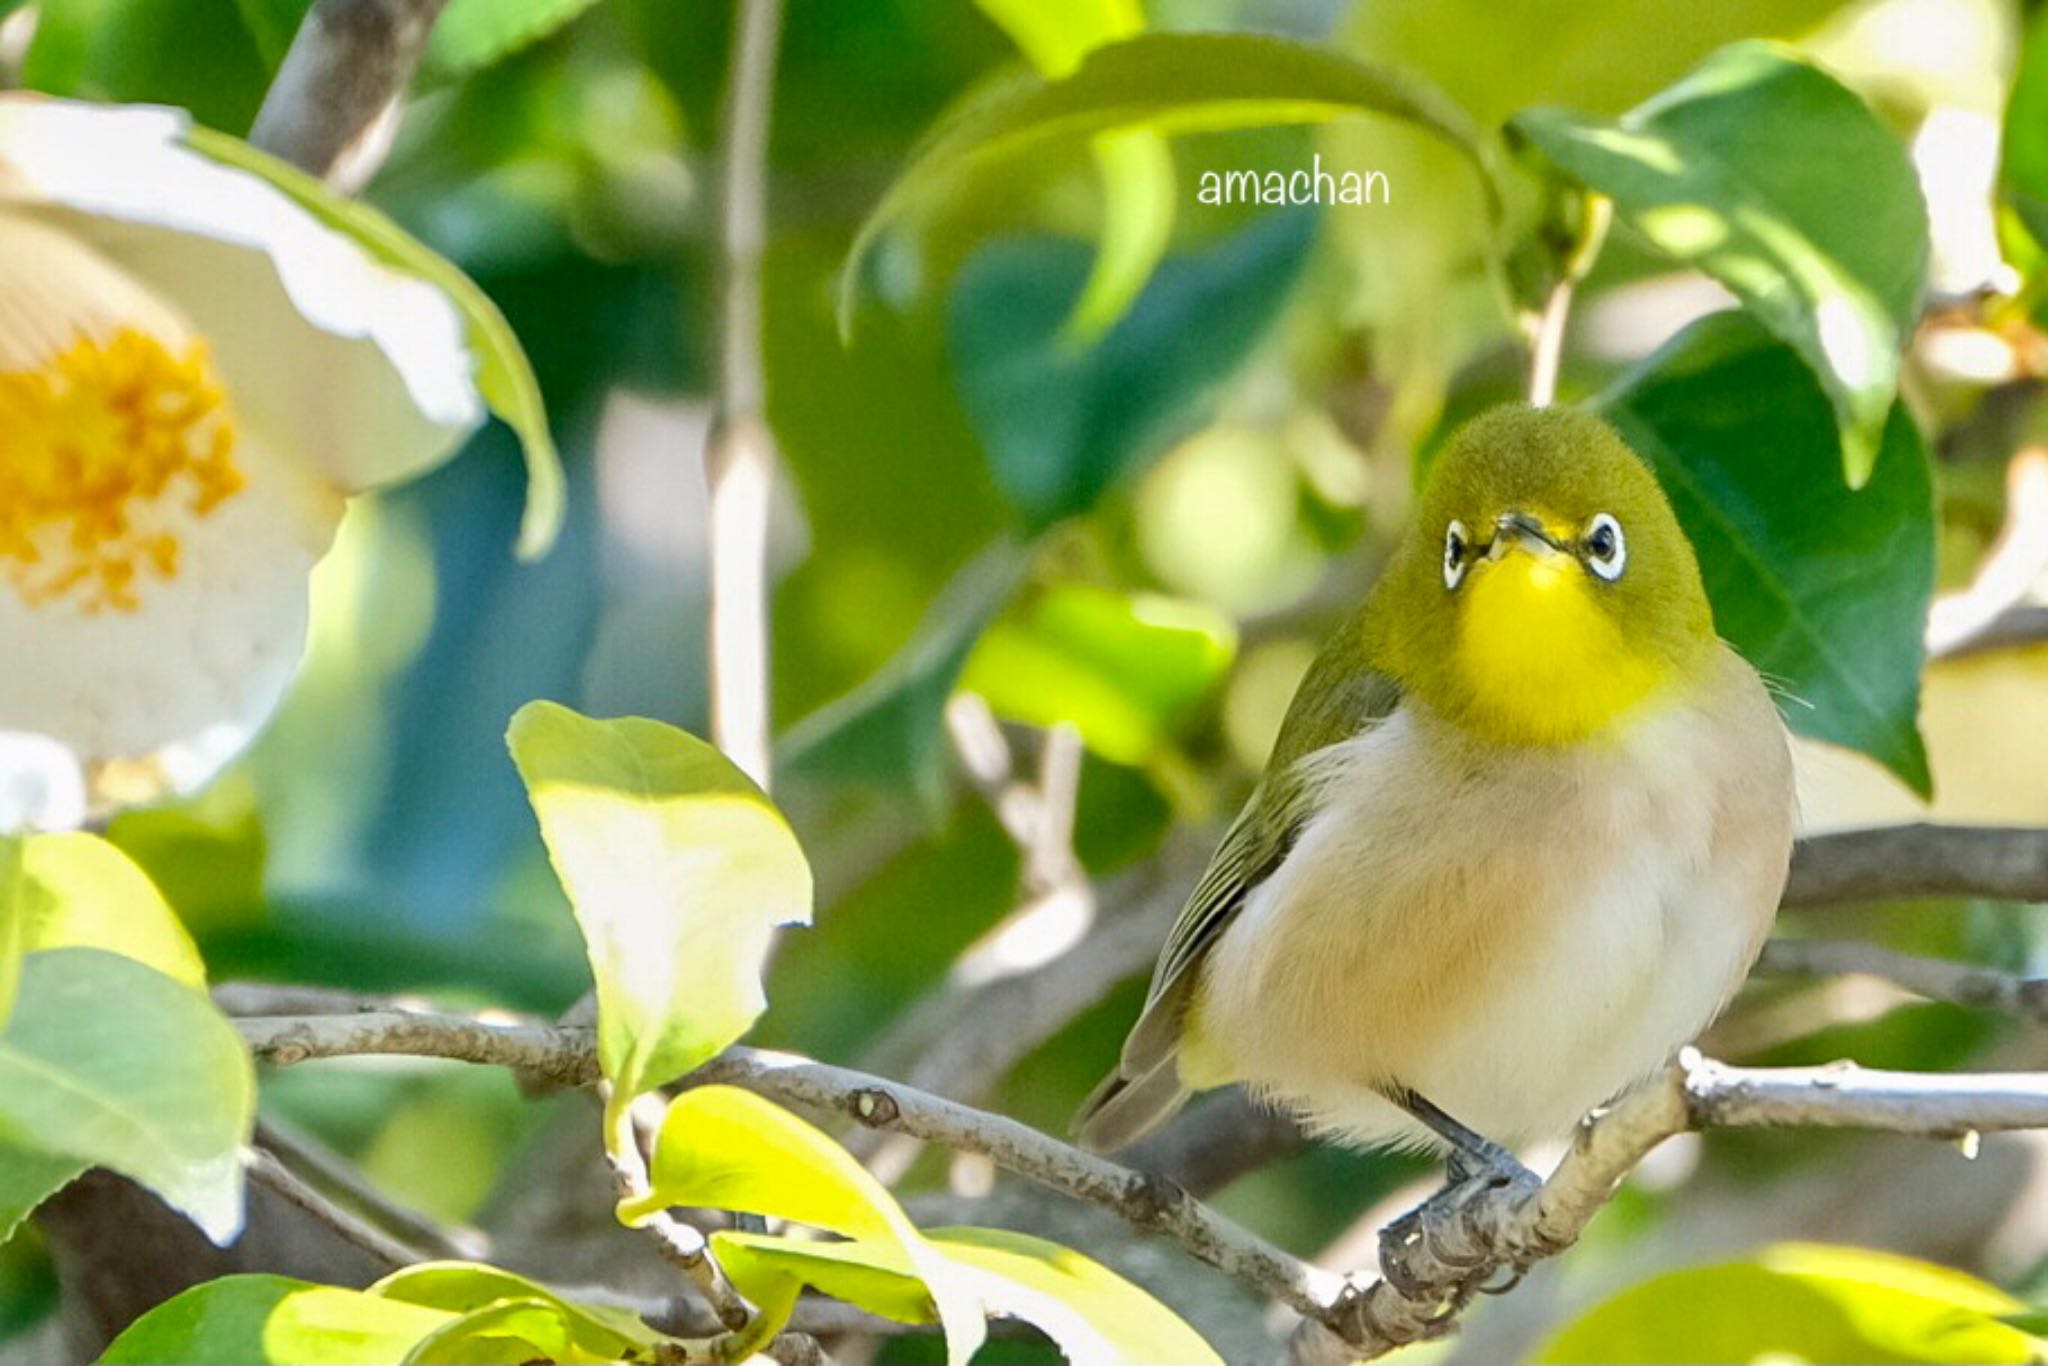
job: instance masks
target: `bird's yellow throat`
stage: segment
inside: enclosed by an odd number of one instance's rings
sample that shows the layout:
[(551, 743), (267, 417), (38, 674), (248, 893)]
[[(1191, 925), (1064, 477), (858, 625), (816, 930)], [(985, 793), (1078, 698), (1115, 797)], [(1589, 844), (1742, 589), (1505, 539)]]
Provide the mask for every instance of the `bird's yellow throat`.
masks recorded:
[(1462, 721), (1494, 741), (1513, 744), (1567, 745), (1593, 739), (1671, 681), (1669, 666), (1631, 641), (1624, 627), (1593, 596), (1602, 590), (1571, 557), (1514, 549), (1493, 562), (1475, 565), (1466, 586), (1455, 659), (1471, 699)]

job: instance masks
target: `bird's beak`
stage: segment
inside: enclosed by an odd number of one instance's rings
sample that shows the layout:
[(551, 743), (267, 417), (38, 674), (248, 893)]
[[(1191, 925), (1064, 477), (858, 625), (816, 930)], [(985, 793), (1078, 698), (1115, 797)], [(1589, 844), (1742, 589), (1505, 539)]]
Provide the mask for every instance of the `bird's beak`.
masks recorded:
[(1486, 559), (1497, 561), (1511, 548), (1519, 548), (1540, 558), (1567, 553), (1567, 548), (1551, 535), (1538, 518), (1523, 511), (1509, 511), (1498, 517), (1494, 525), (1494, 535), (1486, 550)]

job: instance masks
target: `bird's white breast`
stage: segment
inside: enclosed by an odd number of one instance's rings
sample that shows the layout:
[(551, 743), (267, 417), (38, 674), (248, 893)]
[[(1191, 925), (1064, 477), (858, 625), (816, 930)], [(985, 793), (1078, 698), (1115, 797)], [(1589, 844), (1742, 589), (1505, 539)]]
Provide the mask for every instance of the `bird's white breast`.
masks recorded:
[(1323, 752), (1324, 801), (1279, 869), (1257, 888), (1215, 948), (1205, 974), (1182, 1072), (1196, 1086), (1237, 1079), (1288, 1104), (1331, 1133), (1364, 1143), (1422, 1137), (1377, 1091), (1407, 1086), (1478, 1131), (1508, 1144), (1564, 1132), (1583, 1113), (1650, 1071), (1709, 1022), (1752, 964), (1782, 888), (1794, 823), (1791, 771), (1780, 721), (1752, 672), (1727, 653), (1712, 679), (1687, 698), (1649, 708), (1612, 742), (1564, 749), (1476, 747), (1438, 720), (1405, 706), (1377, 728)]

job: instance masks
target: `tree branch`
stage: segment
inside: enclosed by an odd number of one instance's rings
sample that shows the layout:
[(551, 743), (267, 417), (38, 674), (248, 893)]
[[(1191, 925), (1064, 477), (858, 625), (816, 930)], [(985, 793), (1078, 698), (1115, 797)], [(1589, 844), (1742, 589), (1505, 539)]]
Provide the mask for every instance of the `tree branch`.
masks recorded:
[(765, 788), (770, 776), (767, 555), (768, 524), (777, 458), (774, 436), (766, 421), (760, 266), (767, 214), (766, 164), (776, 57), (782, 19), (781, 0), (742, 0), (735, 34), (723, 128), (722, 185), (723, 308), (717, 414), (703, 454), (709, 491), (710, 630), (709, 661), (713, 742)]
[[(788, 1105), (850, 1117), (862, 1125), (985, 1156), (998, 1166), (1062, 1194), (1111, 1210), (1138, 1228), (1168, 1236), (1198, 1258), (1289, 1306), (1310, 1322), (1297, 1343), (1305, 1356), (1322, 1356), (1333, 1336), (1351, 1356), (1370, 1356), (1442, 1331), (1480, 1286), (1568, 1247), (1637, 1162), (1663, 1139), (1692, 1128), (1814, 1126), (1867, 1128), (1932, 1137), (1957, 1137), (1981, 1131), (2048, 1127), (2048, 1074), (1939, 1074), (1866, 1071), (1847, 1064), (1811, 1069), (1733, 1069), (1686, 1051), (1671, 1068), (1604, 1112), (1588, 1117), (1558, 1169), (1541, 1185), (1484, 1190), (1433, 1212), (1397, 1250), (1396, 1279), (1359, 1284), (1306, 1263), (1215, 1213), (1172, 1182), (1087, 1154), (1020, 1124), (876, 1076), (788, 1055), (735, 1046), (691, 1075), (684, 1084), (734, 1083)], [(277, 1063), (350, 1053), (426, 1053), (525, 1068), (545, 1057), (560, 1077), (594, 1076), (594, 1044), (590, 1031), (543, 1025), (489, 1026), (460, 1017), (374, 1012), (346, 1016), (242, 1019), (239, 1026), (260, 1058)]]
[(1782, 904), (1791, 909), (1928, 897), (1960, 897), (2025, 902), (2048, 902), (2048, 828), (1912, 824), (1810, 836), (1798, 842)]
[(351, 192), (366, 183), (388, 148), (398, 106), (446, 0), (317, 0), (302, 22), (257, 115), (248, 139), (255, 145)]

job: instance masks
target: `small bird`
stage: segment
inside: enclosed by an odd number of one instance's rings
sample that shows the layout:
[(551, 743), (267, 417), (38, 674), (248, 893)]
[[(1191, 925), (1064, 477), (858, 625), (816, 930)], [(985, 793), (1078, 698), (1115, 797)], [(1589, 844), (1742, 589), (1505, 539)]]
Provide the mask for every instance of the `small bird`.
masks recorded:
[(1373, 591), (1321, 651), (1294, 697), (1263, 775), (1197, 884), (1159, 957), (1146, 1004), (1111, 1075), (1086, 1102), (1076, 1125), (1085, 1146), (1115, 1151), (1167, 1120), (1193, 1091), (1235, 1082), (1295, 1114), (1312, 1132), (1357, 1146), (1413, 1146), (1446, 1153), (1452, 1182), (1531, 1178), (1507, 1149), (1567, 1132), (1580, 1116), (1654, 1071), (1714, 1018), (1755, 962), (1786, 880), (1797, 812), (1785, 729), (1757, 672), (1717, 636), (1694, 551), (1650, 469), (1606, 423), (1578, 409), (1508, 406), (1483, 414), (1450, 438), (1422, 494), (1417, 520)]

